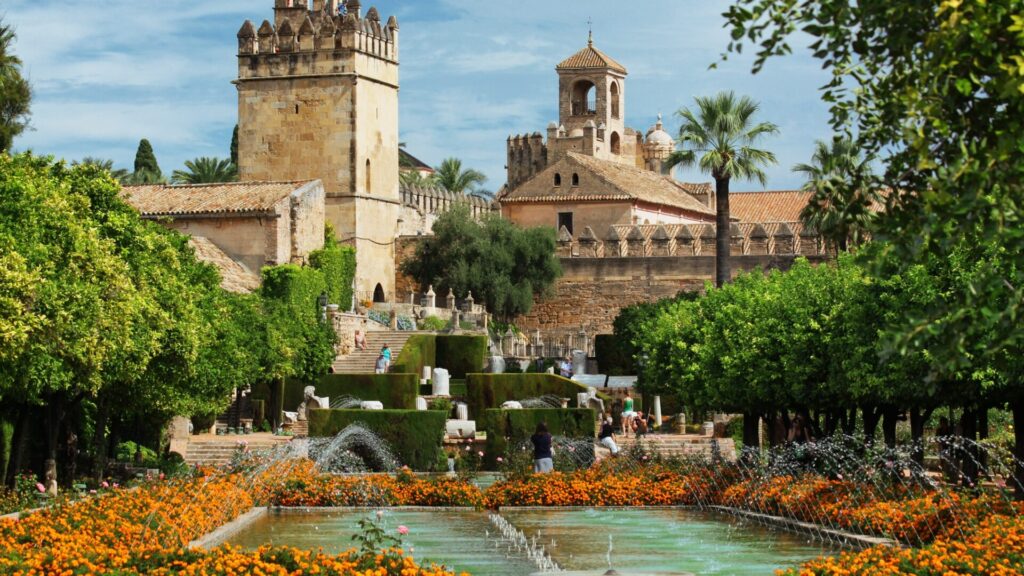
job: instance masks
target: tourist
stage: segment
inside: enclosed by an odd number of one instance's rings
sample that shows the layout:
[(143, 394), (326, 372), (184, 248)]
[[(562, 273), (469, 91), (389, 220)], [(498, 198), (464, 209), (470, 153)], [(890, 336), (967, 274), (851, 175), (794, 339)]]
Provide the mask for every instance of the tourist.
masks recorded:
[(598, 437), (600, 444), (608, 449), (613, 457), (617, 456), (619, 452), (619, 449), (614, 439), (614, 430), (612, 416), (608, 412), (602, 420), (601, 428)]
[(391, 351), (388, 345), (386, 343), (381, 350), (381, 354), (384, 358), (385, 362), (385, 367), (384, 371), (386, 372), (389, 370), (392, 358), (391, 355)]
[(799, 414), (794, 417), (788, 435), (788, 442), (796, 444), (803, 444), (811, 442), (813, 439), (810, 428), (805, 421), (803, 415)]
[(367, 342), (365, 336), (360, 329), (355, 331), (354, 342), (355, 348), (358, 350), (365, 351), (367, 348)]
[(545, 422), (540, 422), (531, 438), (534, 448), (534, 473), (548, 473), (553, 471), (552, 437), (547, 428)]
[(622, 435), (628, 435), (632, 429), (633, 419), (636, 415), (634, 408), (634, 402), (627, 390), (623, 403), (623, 406), (621, 415)]
[(567, 378), (571, 378), (572, 376), (571, 362), (567, 358), (561, 360), (559, 364), (559, 370), (561, 376)]
[(646, 436), (648, 432), (648, 427), (647, 420), (644, 416), (643, 411), (637, 413), (637, 416), (633, 420), (633, 429), (635, 433), (635, 437), (639, 439)]
[(375, 363), (375, 374), (384, 374), (387, 370), (387, 362), (384, 355), (380, 354), (377, 359)]

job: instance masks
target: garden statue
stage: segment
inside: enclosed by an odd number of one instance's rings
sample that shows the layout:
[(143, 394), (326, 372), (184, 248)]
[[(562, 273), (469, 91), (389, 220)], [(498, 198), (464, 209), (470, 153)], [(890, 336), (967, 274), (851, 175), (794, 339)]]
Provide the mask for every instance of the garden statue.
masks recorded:
[(307, 411), (311, 408), (329, 408), (328, 398), (322, 398), (315, 396), (315, 386), (308, 386), (304, 388), (304, 398), (297, 408), (297, 413), (296, 417), (298, 421), (305, 421), (307, 418)]
[(523, 409), (521, 402), (514, 400), (508, 400), (510, 401), (503, 402), (501, 406), (502, 409)]
[(604, 404), (602, 399), (597, 396), (596, 388), (592, 387), (588, 387), (586, 393), (579, 393), (577, 397), (578, 405), (579, 408), (591, 408), (595, 410), (598, 415), (604, 414)]

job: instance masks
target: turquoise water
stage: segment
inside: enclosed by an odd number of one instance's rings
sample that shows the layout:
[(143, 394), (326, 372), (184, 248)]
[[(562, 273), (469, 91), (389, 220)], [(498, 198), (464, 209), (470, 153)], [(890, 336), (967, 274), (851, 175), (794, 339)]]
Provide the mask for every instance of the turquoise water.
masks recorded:
[[(505, 510), (501, 514), (531, 539), (535, 536), (564, 570), (592, 570), (598, 575), (608, 569), (609, 535), (611, 539), (611, 566), (619, 571), (689, 572), (701, 575), (766, 575), (778, 568), (793, 566), (830, 551), (793, 534), (740, 523), (729, 516), (693, 511), (665, 509), (585, 509), (577, 510)], [(410, 528), (404, 544), (418, 561), (428, 560), (474, 576), (525, 576), (537, 571), (536, 565), (497, 539), (485, 512), (445, 510), (419, 511), (397, 509), (385, 511), (384, 522), (394, 532), (400, 524)], [(265, 544), (286, 545), (335, 553), (351, 549), (359, 518), (372, 516), (372, 512), (340, 511), (269, 514), (232, 539), (231, 543), (252, 549)]]

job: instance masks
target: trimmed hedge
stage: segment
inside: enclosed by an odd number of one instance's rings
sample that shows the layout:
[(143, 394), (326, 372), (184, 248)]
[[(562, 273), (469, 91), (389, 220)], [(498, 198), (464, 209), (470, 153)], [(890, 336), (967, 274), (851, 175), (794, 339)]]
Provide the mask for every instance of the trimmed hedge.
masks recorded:
[[(570, 399), (570, 405), (575, 404), (577, 393), (586, 392), (587, 387), (558, 375), (543, 373), (511, 374), (492, 374), (474, 373), (467, 376), (466, 384), (467, 388), (466, 399), (471, 418), (479, 418), (485, 409), (499, 408), (505, 401), (539, 397), (547, 394)], [(611, 398), (599, 391), (597, 396), (604, 400), (606, 409), (611, 410)]]
[(392, 372), (410, 373), (416, 375), (417, 379), (421, 377), (424, 366), (435, 366), (434, 361), (436, 357), (436, 336), (431, 334), (418, 334), (410, 336), (400, 353), (393, 363), (391, 368)]
[[(467, 394), (467, 389), (465, 380), (457, 379), (451, 379), (449, 386), (449, 393), (452, 398), (465, 398)], [(432, 384), (428, 384), (419, 385), (420, 396), (428, 396), (432, 394)]]
[(447, 414), (441, 411), (391, 410), (326, 410), (317, 409), (308, 411), (309, 437), (332, 437), (351, 424), (358, 422), (374, 432), (389, 444), (401, 463), (417, 471), (435, 471), (445, 459), (443, 453), (443, 443)]
[[(419, 391), (418, 376), (407, 373), (389, 373), (387, 374), (328, 374), (323, 376), (314, 384), (317, 396), (326, 397), (333, 400), (341, 396), (350, 396), (365, 400), (381, 401), (387, 409), (404, 410), (415, 410), (415, 400)], [(293, 411), (302, 402), (304, 389), (309, 383), (296, 379), (289, 379), (284, 389), (284, 404), (287, 410)]]
[(596, 435), (596, 413), (591, 409), (568, 408), (570, 409), (553, 408), (549, 409), (488, 409), (483, 412), (483, 421), (487, 435), (485, 458), (485, 466), (495, 470), (497, 457), (507, 455), (509, 445), (515, 446), (528, 440), (534, 433), (538, 423), (545, 422), (551, 435), (575, 438), (585, 438), (594, 439)]
[(452, 379), (463, 379), (468, 373), (478, 372), (483, 369), (487, 348), (487, 338), (482, 335), (446, 335), (418, 334), (410, 337), (393, 365), (392, 371), (413, 373), (421, 377), (423, 366), (440, 367), (447, 369)]
[(467, 374), (480, 372), (483, 370), (485, 358), (487, 354), (487, 338), (481, 335), (437, 335), (436, 340), (436, 352), (435, 361), (436, 365), (446, 368), (453, 379), (465, 379)]

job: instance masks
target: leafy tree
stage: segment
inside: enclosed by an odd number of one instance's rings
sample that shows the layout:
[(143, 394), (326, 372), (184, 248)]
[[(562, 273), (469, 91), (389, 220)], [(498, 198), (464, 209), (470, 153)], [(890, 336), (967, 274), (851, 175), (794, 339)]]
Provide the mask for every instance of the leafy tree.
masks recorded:
[(872, 175), (870, 160), (863, 157), (859, 148), (850, 138), (838, 137), (827, 143), (817, 140), (810, 164), (801, 163), (794, 166), (792, 170), (807, 177), (803, 189), (814, 193), (808, 204), (801, 213), (801, 219), (805, 225), (815, 229), (842, 251), (847, 251), (851, 242), (855, 246), (864, 240), (874, 213), (873, 209), (879, 197), (870, 186)]
[(412, 169), (399, 171), (399, 179), (401, 183), (407, 186), (434, 187), (435, 182), (430, 176), (425, 176), (420, 171)]
[(21, 74), (21, 60), (14, 54), (13, 47), (16, 37), (13, 27), (0, 19), (0, 151), (10, 150), (14, 138), (21, 134), (28, 126), (28, 119), (30, 112), (31, 90), (29, 83)]
[(162, 173), (160, 169), (151, 144), (147, 139), (142, 139), (138, 146), (134, 162), (134, 171), (136, 174), (143, 173), (149, 173), (158, 177), (162, 177)]
[(227, 159), (208, 157), (200, 157), (185, 162), (186, 170), (175, 170), (172, 175), (172, 182), (179, 184), (194, 184), (228, 182), (237, 181), (238, 177), (236, 165)]
[(456, 158), (446, 158), (436, 170), (432, 177), (436, 184), (452, 192), (459, 193), (468, 192), (487, 181), (486, 175), (474, 169), (463, 168), (462, 161)]
[(127, 182), (130, 175), (127, 169), (119, 168), (115, 168), (113, 160), (108, 159), (104, 159), (87, 156), (78, 161), (73, 161), (71, 166), (86, 165), (93, 165), (104, 171), (109, 172), (114, 179), (121, 183)]
[(416, 280), (423, 290), (432, 285), (440, 294), (446, 294), (450, 289), (460, 296), (472, 291), (477, 302), (484, 302), (489, 310), (500, 318), (507, 320), (531, 310), (534, 298), (546, 295), (561, 272), (555, 253), (555, 234), (553, 229), (544, 227), (521, 229), (507, 220), (496, 217), (485, 217), (480, 223), (472, 218), (467, 205), (459, 204), (438, 218), (433, 227), (433, 235), (422, 240), (417, 247), (415, 257), (403, 263), (402, 271)]
[(696, 97), (697, 112), (682, 107), (677, 113), (683, 122), (679, 132), (681, 149), (673, 153), (667, 161), (668, 167), (697, 165), (703, 172), (710, 173), (716, 182), (716, 243), (717, 249), (715, 285), (721, 287), (730, 280), (730, 232), (729, 183), (732, 178), (753, 179), (765, 185), (766, 177), (762, 167), (776, 162), (774, 153), (754, 147), (762, 136), (778, 133), (777, 125), (766, 122), (754, 123), (754, 116), (758, 110), (759, 105), (747, 96), (738, 98), (731, 90), (711, 97)]
[(230, 161), (233, 166), (238, 166), (238, 132), (239, 128), (237, 123), (233, 130), (232, 137), (230, 145)]

